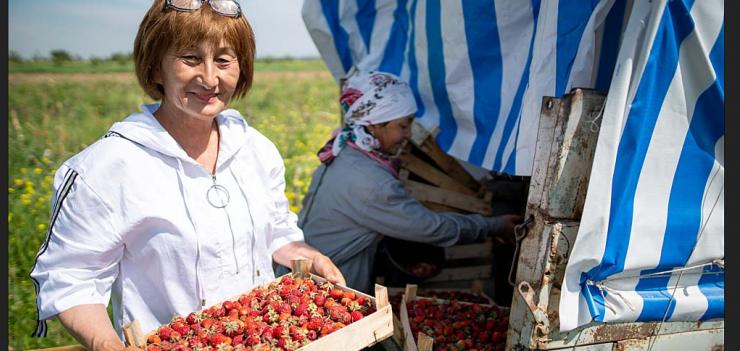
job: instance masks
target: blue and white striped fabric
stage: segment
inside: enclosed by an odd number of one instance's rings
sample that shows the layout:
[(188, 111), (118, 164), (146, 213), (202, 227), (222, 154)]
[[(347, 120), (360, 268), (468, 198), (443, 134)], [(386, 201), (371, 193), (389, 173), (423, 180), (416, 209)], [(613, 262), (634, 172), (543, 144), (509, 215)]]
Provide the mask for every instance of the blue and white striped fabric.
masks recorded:
[(635, 1), (624, 36), (606, 104), (586, 201), (578, 236), (569, 260), (560, 299), (560, 329), (565, 332), (592, 321), (698, 321), (724, 317), (724, 48), (724, 6), (722, 0)]
[(620, 39), (627, 0), (476, 1), (404, 0), (306, 0), (303, 7), (304, 21), (327, 66), (338, 81), (354, 66), (362, 70), (379, 70), (396, 74), (407, 80), (416, 94), (419, 122), (430, 131), (438, 128), (437, 142), (449, 155), (487, 169), (518, 175), (531, 175), (542, 96), (561, 96), (573, 87), (594, 87), (605, 90), (609, 85)]

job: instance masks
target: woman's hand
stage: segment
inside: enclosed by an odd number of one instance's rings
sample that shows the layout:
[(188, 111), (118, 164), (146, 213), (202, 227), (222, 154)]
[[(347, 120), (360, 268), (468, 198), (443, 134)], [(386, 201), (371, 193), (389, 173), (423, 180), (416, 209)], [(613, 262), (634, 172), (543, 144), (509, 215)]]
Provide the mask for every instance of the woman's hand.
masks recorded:
[(319, 253), (319, 254), (314, 256), (311, 261), (311, 270), (316, 274), (323, 277), (332, 283), (341, 285), (346, 286), (346, 282), (341, 272), (328, 257)]
[(339, 270), (329, 258), (311, 246), (301, 241), (296, 241), (285, 245), (276, 250), (273, 254), (273, 260), (278, 263), (286, 267), (291, 267), (291, 260), (301, 257), (306, 258), (311, 261), (311, 272), (325, 278), (332, 283), (346, 286), (346, 282), (343, 276)]
[(509, 243), (511, 244), (516, 242), (514, 230), (515, 226), (523, 222), (523, 217), (518, 215), (506, 214), (499, 217), (501, 221), (501, 226), (499, 230), (495, 233), (493, 233), (493, 236), (503, 239), (505, 243)]
[(105, 350), (121, 350), (130, 351), (139, 349), (131, 346), (127, 347), (120, 341), (109, 319), (105, 305), (101, 304), (85, 304), (72, 307), (56, 315), (61, 323), (78, 342), (90, 351)]

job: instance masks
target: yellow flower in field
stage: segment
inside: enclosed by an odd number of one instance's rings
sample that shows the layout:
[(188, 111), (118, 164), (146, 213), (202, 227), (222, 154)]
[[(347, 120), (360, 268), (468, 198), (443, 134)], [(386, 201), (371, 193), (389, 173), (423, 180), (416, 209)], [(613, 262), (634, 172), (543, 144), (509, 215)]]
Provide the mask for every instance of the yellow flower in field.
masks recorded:
[(25, 192), (28, 194), (32, 195), (35, 194), (35, 191), (33, 183), (29, 181), (30, 182), (26, 182), (25, 188)]
[(9, 212), (8, 215), (8, 222), (10, 223), (12, 221), (13, 217), (13, 213), (11, 212)]
[(23, 167), (21, 168), (20, 169), (20, 173), (24, 175), (28, 173), (28, 169), (24, 167)]
[(23, 194), (20, 196), (20, 200), (21, 204), (25, 205), (29, 205), (31, 202), (31, 197), (30, 195), (26, 193), (27, 194)]
[(37, 167), (35, 168), (34, 169), (34, 174), (40, 175), (43, 171), (41, 168)]
[(10, 193), (14, 193), (15, 192), (15, 188), (8, 188), (8, 192)]
[(47, 175), (42, 179), (42, 184), (41, 182), (42, 189), (50, 189), (51, 186), (53, 182), (53, 178), (52, 177)]
[(22, 186), (25, 182), (24, 180), (17, 178), (14, 180), (14, 184), (17, 186)]
[(46, 158), (48, 157), (43, 157), (42, 159), (42, 163), (47, 164), (47, 165), (51, 163), (50, 159)]
[(37, 228), (39, 231), (43, 231), (46, 230), (46, 224), (42, 223), (38, 223), (40, 224), (37, 224)]

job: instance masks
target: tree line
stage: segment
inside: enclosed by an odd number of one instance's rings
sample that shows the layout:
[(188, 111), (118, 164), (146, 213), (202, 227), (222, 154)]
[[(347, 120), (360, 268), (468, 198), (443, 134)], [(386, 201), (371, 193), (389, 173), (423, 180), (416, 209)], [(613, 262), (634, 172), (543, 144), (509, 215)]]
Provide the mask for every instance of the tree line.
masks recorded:
[(9, 51), (8, 58), (9, 62), (18, 63), (31, 62), (50, 61), (57, 65), (61, 65), (66, 62), (81, 61), (87, 61), (94, 65), (106, 62), (115, 62), (121, 65), (125, 65), (133, 60), (133, 53), (114, 53), (107, 57), (99, 57), (93, 56), (88, 59), (84, 59), (77, 55), (74, 55), (63, 49), (50, 50), (48, 57), (36, 56), (29, 58), (24, 58), (21, 54), (16, 51), (12, 50)]

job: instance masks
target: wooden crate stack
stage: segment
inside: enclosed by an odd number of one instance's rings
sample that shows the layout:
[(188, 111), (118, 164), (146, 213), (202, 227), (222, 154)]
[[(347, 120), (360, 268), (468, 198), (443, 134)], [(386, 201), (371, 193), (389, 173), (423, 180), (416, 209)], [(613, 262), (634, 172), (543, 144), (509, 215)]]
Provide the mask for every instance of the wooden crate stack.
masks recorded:
[[(441, 150), (435, 141), (435, 133), (428, 131), (414, 121), (412, 125), (412, 136), (399, 155), (401, 166), (399, 177), (406, 190), (426, 207), (435, 212), (475, 213), (487, 216), (493, 215), (492, 200), (492, 193), (471, 175), (465, 169), (458, 161)], [(425, 281), (421, 286), (430, 287), (470, 287), (474, 280), (487, 280), (491, 278), (493, 239), (489, 239), (483, 243), (461, 245), (445, 248), (446, 266), (439, 274)]]

